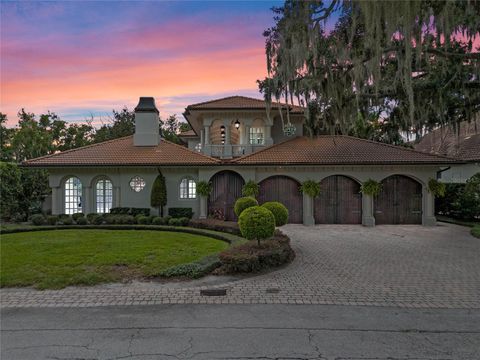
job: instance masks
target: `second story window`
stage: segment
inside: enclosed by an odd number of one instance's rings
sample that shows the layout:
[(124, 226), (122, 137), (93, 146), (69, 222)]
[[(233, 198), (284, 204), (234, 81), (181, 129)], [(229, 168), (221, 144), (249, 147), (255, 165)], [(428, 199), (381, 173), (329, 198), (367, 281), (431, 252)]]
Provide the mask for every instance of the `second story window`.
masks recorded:
[(263, 145), (264, 143), (264, 131), (263, 127), (251, 127), (249, 137), (251, 146), (252, 145)]

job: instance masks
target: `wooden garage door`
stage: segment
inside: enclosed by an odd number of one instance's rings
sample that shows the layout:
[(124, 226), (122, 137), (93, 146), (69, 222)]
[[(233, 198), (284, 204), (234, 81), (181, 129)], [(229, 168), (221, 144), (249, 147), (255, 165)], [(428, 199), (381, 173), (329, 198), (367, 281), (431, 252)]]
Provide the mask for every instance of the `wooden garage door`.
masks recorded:
[(299, 189), (300, 185), (296, 180), (285, 176), (274, 176), (263, 180), (260, 184), (260, 191), (258, 199), (259, 203), (262, 204), (269, 201), (278, 201), (285, 205), (289, 211), (289, 223), (303, 223), (303, 197)]
[(232, 171), (223, 171), (216, 174), (211, 178), (212, 190), (208, 200), (208, 215), (228, 221), (236, 221), (237, 218), (234, 212), (234, 206), (236, 199), (242, 196), (241, 193), (244, 182), (243, 178), (238, 174)]
[(422, 224), (422, 187), (420, 183), (408, 177), (399, 175), (395, 175), (387, 178), (382, 181), (382, 192), (375, 198), (374, 205), (374, 211), (376, 224)]
[(315, 200), (314, 213), (315, 223), (322, 224), (361, 224), (362, 220), (362, 200), (360, 192), (360, 185), (354, 180), (345, 176), (336, 175), (325, 178), (321, 183), (321, 193)]

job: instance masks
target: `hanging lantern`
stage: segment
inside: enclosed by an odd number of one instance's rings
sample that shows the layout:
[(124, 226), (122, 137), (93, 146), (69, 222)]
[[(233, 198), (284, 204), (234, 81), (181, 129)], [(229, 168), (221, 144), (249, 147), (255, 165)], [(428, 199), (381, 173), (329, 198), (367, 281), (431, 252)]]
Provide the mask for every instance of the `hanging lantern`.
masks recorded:
[(222, 139), (225, 138), (225, 132), (222, 132), (221, 135)]
[(235, 123), (234, 124), (236, 129), (239, 130), (240, 126), (240, 123), (238, 119), (237, 119)]
[(225, 127), (223, 124), (220, 128), (221, 132), (224, 132), (225, 131)]

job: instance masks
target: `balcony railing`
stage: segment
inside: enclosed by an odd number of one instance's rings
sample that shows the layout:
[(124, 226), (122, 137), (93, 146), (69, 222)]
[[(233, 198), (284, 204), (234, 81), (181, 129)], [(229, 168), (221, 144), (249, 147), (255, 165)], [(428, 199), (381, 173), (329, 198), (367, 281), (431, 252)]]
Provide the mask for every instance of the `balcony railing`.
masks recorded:
[(264, 145), (236, 144), (218, 145), (214, 144), (204, 145), (203, 152), (205, 154), (213, 157), (224, 158), (229, 158), (238, 157), (250, 154), (264, 148)]

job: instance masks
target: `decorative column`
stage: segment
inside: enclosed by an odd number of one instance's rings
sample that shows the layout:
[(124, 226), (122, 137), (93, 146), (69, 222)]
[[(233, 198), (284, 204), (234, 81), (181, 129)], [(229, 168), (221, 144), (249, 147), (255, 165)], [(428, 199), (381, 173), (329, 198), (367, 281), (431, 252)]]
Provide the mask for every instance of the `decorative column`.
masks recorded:
[(199, 218), (202, 219), (206, 219), (207, 217), (207, 197), (205, 196), (200, 196), (200, 211)]
[(313, 209), (313, 206), (314, 202), (312, 197), (304, 193), (303, 194), (303, 224), (307, 226), (311, 226), (315, 224)]
[(273, 140), (271, 136), (271, 129), (272, 125), (270, 125), (266, 124), (264, 128), (265, 128), (265, 145), (268, 146), (273, 144)]
[(52, 187), (52, 215), (58, 215), (62, 213), (63, 212), (61, 208), (62, 208), (61, 196), (62, 194), (61, 187), (57, 186), (59, 187)]
[(373, 203), (373, 199), (372, 195), (362, 194), (362, 225), (369, 227), (371, 227), (375, 226), (374, 207)]
[(225, 130), (225, 136), (224, 153), (224, 157), (227, 158), (231, 158), (232, 156), (231, 136), (231, 124), (229, 120), (226, 124), (224, 122)]
[(434, 195), (430, 192), (426, 186), (422, 187), (423, 202), (422, 207), (423, 207), (422, 212), (422, 224), (425, 226), (436, 226), (435, 207), (435, 199)]
[(203, 153), (206, 155), (211, 155), (210, 140), (210, 125), (204, 125), (204, 145)]
[(120, 187), (118, 186), (114, 186), (113, 189), (113, 200), (112, 198), (113, 207), (120, 207), (121, 200), (120, 197)]
[(86, 214), (92, 213), (93, 212), (97, 212), (94, 210), (93, 201), (93, 188), (90, 186), (84, 186), (82, 190), (83, 190), (82, 199), (82, 212)]
[(205, 142), (204, 129), (201, 129), (200, 132), (200, 141), (202, 149), (204, 148)]

